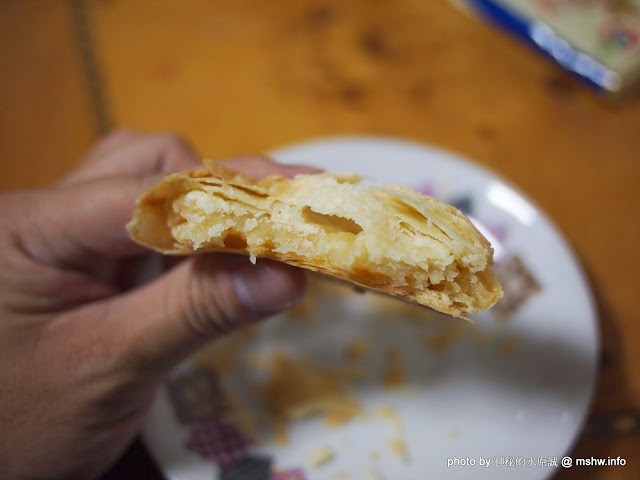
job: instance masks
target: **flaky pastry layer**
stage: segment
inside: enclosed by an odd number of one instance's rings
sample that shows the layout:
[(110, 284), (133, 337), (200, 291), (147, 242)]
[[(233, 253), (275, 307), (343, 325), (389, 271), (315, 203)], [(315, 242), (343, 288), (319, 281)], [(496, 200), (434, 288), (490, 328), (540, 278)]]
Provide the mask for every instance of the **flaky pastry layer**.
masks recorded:
[(251, 258), (264, 257), (320, 272), (380, 291), (459, 317), (491, 307), (503, 295), (491, 269), (493, 252), (488, 242), (464, 215), (453, 207), (402, 186), (387, 185), (379, 187), (361, 184), (361, 177), (352, 173), (299, 175), (292, 179), (276, 176), (257, 180), (205, 160), (208, 170), (171, 174), (139, 198), (133, 218), (127, 227), (134, 240), (155, 250), (169, 254), (192, 254), (203, 251), (221, 251), (249, 254)]

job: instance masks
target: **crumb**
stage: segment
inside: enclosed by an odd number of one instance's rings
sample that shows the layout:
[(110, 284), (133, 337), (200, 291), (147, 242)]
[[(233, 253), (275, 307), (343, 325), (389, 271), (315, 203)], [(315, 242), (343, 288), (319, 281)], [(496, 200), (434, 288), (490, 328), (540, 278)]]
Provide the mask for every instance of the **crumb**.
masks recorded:
[(399, 347), (395, 346), (396, 347), (389, 347), (386, 352), (387, 361), (389, 365), (382, 378), (382, 385), (386, 388), (395, 388), (406, 384), (407, 376), (403, 368), (404, 358), (404, 352)]
[(315, 303), (312, 293), (307, 292), (303, 299), (295, 306), (287, 311), (288, 317), (294, 320), (302, 321), (306, 319), (307, 317), (313, 310)]
[(214, 342), (211, 342), (196, 352), (191, 358), (192, 363), (198, 367), (206, 369), (213, 369), (217, 374), (222, 375), (233, 373), (243, 361), (243, 355), (252, 335), (255, 330), (242, 328), (228, 334)]
[(346, 402), (342, 405), (333, 407), (326, 412), (324, 416), (324, 422), (327, 427), (334, 428), (341, 426), (351, 421), (355, 417), (361, 413), (362, 409), (360, 405), (355, 402)]
[(399, 347), (396, 346), (388, 348), (386, 353), (388, 361), (394, 365), (398, 365), (404, 361), (404, 353)]
[(430, 351), (437, 353), (441, 353), (452, 347), (462, 334), (462, 327), (458, 324), (453, 324), (433, 334), (428, 335), (425, 339), (425, 344)]
[(292, 308), (287, 311), (287, 318), (297, 321), (304, 321), (309, 317), (323, 300), (323, 298), (330, 295), (335, 298), (340, 295), (344, 295), (343, 291), (338, 291), (333, 281), (327, 279), (321, 278), (317, 275), (307, 272), (307, 284), (306, 293), (302, 301)]
[(395, 417), (397, 415), (396, 412), (395, 408), (388, 405), (382, 405), (377, 408), (376, 413), (377, 416), (383, 418)]
[(243, 408), (237, 411), (238, 427), (246, 436), (251, 438), (255, 435), (256, 429), (256, 424), (254, 415), (247, 409), (243, 407)]
[(369, 480), (382, 480), (382, 477), (374, 470), (370, 468), (369, 468), (366, 473), (366, 479)]
[(375, 451), (371, 451), (370, 454), (370, 456), (371, 460), (375, 462), (379, 460), (380, 459), (380, 455), (379, 452)]
[(389, 422), (394, 434), (393, 438), (389, 440), (388, 445), (392, 452), (405, 461), (408, 459), (406, 443), (402, 438), (404, 434), (404, 424), (393, 407), (389, 406), (380, 406), (376, 412), (377, 416)]
[(377, 416), (389, 422), (389, 423), (392, 428), (393, 432), (397, 435), (402, 435), (404, 431), (404, 425), (402, 421), (393, 407), (389, 406), (380, 406), (377, 411)]
[(245, 404), (236, 392), (229, 392), (228, 396), (231, 413), (238, 427), (246, 436), (251, 438), (255, 436), (256, 430), (256, 419), (254, 414)]
[(305, 454), (305, 458), (308, 465), (313, 468), (318, 468), (328, 463), (333, 460), (334, 456), (333, 451), (329, 447), (325, 446), (320, 446), (310, 451)]
[(351, 366), (346, 366), (339, 369), (340, 374), (346, 379), (355, 381), (359, 381), (363, 380), (366, 376), (367, 370), (361, 366), (357, 365)]
[(241, 327), (238, 331), (239, 336), (243, 337), (243, 338), (248, 340), (256, 338), (260, 332), (260, 327), (256, 324), (252, 324)]
[(328, 369), (327, 372), (332, 372), (344, 379), (355, 380), (360, 380), (366, 376), (366, 368), (361, 365), (355, 364), (348, 364), (336, 368)]
[(394, 438), (387, 443), (391, 451), (403, 460), (406, 461), (408, 458), (406, 445), (405, 441), (399, 438)]
[(281, 446), (285, 446), (288, 445), (289, 441), (289, 436), (288, 431), (286, 427), (281, 425), (277, 427), (274, 431), (274, 439), (275, 443)]
[(349, 479), (350, 475), (348, 472), (343, 470), (335, 473), (330, 477), (334, 480), (345, 480)]
[(369, 343), (364, 339), (359, 339), (350, 343), (347, 347), (345, 354), (346, 357), (351, 360), (358, 360), (363, 358), (369, 351)]
[(452, 430), (449, 430), (448, 435), (449, 439), (454, 440), (455, 440), (458, 438), (459, 434), (458, 430), (454, 429), (450, 429)]
[(286, 421), (301, 417), (320, 414), (325, 415), (326, 423), (333, 426), (344, 424), (361, 412), (361, 406), (348, 392), (344, 383), (343, 375), (339, 372), (318, 369), (301, 360), (296, 360), (281, 352), (277, 352), (272, 358), (268, 379), (257, 386), (256, 391), (263, 405), (267, 407), (269, 414), (278, 422)]
[(254, 353), (247, 357), (246, 362), (248, 367), (252, 370), (259, 372), (265, 372), (268, 370), (267, 366), (267, 362), (263, 355), (259, 353)]
[(514, 354), (520, 349), (521, 345), (521, 339), (516, 335), (510, 335), (505, 338), (501, 339), (498, 343), (496, 349), (498, 354), (505, 355)]
[(391, 366), (383, 375), (382, 380), (382, 384), (385, 388), (389, 389), (399, 387), (405, 385), (407, 381), (407, 376), (405, 371), (401, 368), (396, 366)]

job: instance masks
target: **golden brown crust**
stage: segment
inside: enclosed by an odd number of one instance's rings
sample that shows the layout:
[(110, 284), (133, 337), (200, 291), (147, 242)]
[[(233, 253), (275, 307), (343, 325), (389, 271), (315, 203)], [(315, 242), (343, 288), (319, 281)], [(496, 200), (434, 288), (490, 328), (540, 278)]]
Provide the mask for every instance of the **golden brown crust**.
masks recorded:
[(272, 259), (342, 279), (459, 317), (491, 307), (503, 294), (491, 271), (492, 249), (487, 241), (457, 209), (403, 187), (389, 185), (374, 187), (358, 184), (361, 178), (354, 174), (327, 174), (299, 175), (295, 179), (273, 176), (258, 180), (205, 160), (208, 169), (170, 175), (139, 198), (133, 217), (127, 228), (135, 241), (163, 253), (183, 255), (204, 251), (230, 252)]

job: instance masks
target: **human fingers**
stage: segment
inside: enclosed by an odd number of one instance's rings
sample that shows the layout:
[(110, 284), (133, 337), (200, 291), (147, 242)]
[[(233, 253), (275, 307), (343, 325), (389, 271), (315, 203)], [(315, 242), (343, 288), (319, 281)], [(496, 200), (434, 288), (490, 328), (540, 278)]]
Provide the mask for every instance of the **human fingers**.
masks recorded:
[(307, 165), (291, 165), (278, 163), (269, 157), (264, 155), (258, 156), (248, 156), (236, 157), (229, 159), (224, 159), (216, 162), (224, 166), (256, 178), (263, 178), (268, 176), (277, 174), (290, 178), (298, 174), (308, 174), (319, 173), (323, 170)]
[[(14, 216), (14, 222), (26, 249), (32, 257), (46, 264), (83, 270), (96, 264), (96, 257), (117, 259), (145, 251), (130, 239), (124, 225), (131, 219), (137, 197), (164, 177), (164, 172), (142, 175), (110, 176), (93, 180), (35, 192), (24, 193), (15, 208), (9, 211), (22, 212)], [(240, 159), (224, 161), (226, 165), (232, 166), (258, 177), (276, 173), (289, 176), (314, 170), (303, 166), (281, 165), (263, 157), (244, 157)]]
[(189, 258), (159, 278), (125, 294), (108, 299), (106, 305), (95, 304), (89, 308), (101, 308), (108, 314), (100, 326), (105, 329), (104, 337), (120, 339), (124, 364), (134, 369), (160, 371), (166, 371), (200, 345), (233, 329), (294, 306), (303, 296), (305, 285), (304, 273), (300, 269), (260, 258), (254, 266), (246, 257), (220, 254), (208, 254)]
[(97, 180), (31, 192), (19, 192), (12, 194), (15, 208), (8, 209), (6, 222), (20, 240), (23, 250), (32, 258), (42, 264), (68, 269), (84, 270), (84, 266), (94, 266), (99, 258), (116, 259), (145, 251), (128, 237), (125, 226), (131, 216), (138, 196), (161, 179), (162, 175), (124, 176), (102, 178)]
[(73, 184), (110, 176), (127, 175), (144, 175), (158, 173), (166, 174), (178, 171), (189, 170), (202, 167), (199, 157), (191, 146), (182, 138), (173, 134), (142, 135), (136, 132), (126, 130), (116, 132), (105, 138), (87, 157), (85, 161), (59, 183), (64, 184)]
[(119, 128), (110, 132), (101, 139), (98, 142), (87, 154), (83, 160), (83, 163), (92, 163), (96, 161), (101, 157), (114, 151), (129, 143), (142, 138), (144, 134), (139, 130), (128, 128)]

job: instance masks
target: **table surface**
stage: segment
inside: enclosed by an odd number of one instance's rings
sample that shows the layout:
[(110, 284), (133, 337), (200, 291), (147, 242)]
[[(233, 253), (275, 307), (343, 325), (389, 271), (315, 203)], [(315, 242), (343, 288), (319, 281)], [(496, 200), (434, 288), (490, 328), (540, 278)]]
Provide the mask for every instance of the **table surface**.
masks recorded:
[[(625, 457), (628, 466), (592, 468), (590, 479), (640, 478), (640, 427), (626, 418), (640, 413), (640, 326), (637, 309), (640, 225), (634, 209), (640, 206), (640, 102), (637, 94), (618, 102), (602, 98), (537, 53), (476, 18), (456, 10), (443, 0), (360, 0), (194, 1), (190, 2), (105, 0), (32, 2), (5, 0), (0, 7), (0, 190), (44, 186), (69, 170), (107, 127), (126, 125), (148, 131), (176, 131), (184, 135), (203, 156), (220, 157), (262, 151), (305, 139), (342, 134), (358, 134), (398, 136), (443, 147), (468, 157), (508, 178), (543, 208), (564, 233), (585, 267), (597, 299), (602, 337), (601, 373), (589, 423), (572, 452), (574, 457)], [(558, 479), (583, 478), (583, 471), (573, 469), (559, 472)]]

